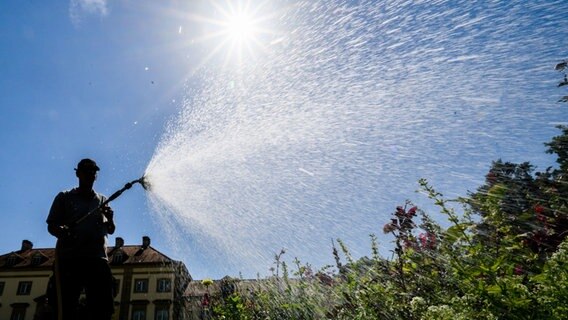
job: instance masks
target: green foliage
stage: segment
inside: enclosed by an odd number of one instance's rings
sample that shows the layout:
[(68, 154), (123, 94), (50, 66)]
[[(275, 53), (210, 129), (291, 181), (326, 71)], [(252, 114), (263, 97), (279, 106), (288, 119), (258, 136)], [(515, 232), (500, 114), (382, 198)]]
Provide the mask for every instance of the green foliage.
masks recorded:
[(217, 305), (213, 307), (213, 311), (217, 319), (247, 320), (252, 318), (250, 318), (245, 310), (245, 305), (243, 301), (243, 297), (237, 293), (233, 293), (225, 298), (222, 304)]
[(536, 295), (538, 303), (541, 307), (540, 312), (542, 318), (553, 319), (568, 319), (568, 306), (566, 303), (568, 299), (568, 240), (561, 244), (559, 248), (546, 263), (541, 274), (535, 275), (531, 280), (536, 285), (537, 293)]
[(452, 225), (444, 229), (409, 201), (394, 210), (388, 223), (384, 225), (383, 232), (393, 236), (392, 259), (380, 257), (377, 236), (370, 235), (372, 252), (369, 257), (355, 259), (341, 240), (331, 241), (336, 265), (317, 270), (296, 260), (292, 266), (293, 272), (282, 260), (284, 250), (275, 256), (275, 266), (272, 277), (258, 281), (248, 294), (236, 291), (214, 306), (214, 316), (219, 319), (361, 319), (407, 319), (411, 320), (444, 319), (568, 319), (568, 210), (568, 128), (561, 127), (562, 135), (553, 138), (547, 151), (558, 155), (559, 168), (535, 173), (533, 166), (528, 163), (517, 164), (499, 161), (493, 163), (484, 184), (468, 198), (448, 200), (424, 180), (419, 181), (422, 190), (434, 203)]

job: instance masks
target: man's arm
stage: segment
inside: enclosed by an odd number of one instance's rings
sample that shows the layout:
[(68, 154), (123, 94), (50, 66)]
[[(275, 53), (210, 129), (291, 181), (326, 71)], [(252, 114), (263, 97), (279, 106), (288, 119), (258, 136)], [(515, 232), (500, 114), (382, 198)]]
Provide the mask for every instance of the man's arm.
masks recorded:
[(48, 232), (55, 237), (60, 238), (67, 236), (69, 233), (69, 229), (63, 224), (64, 206), (64, 195), (62, 191), (55, 197), (50, 210), (48, 217), (46, 221), (48, 225)]
[(48, 232), (52, 235), (59, 239), (59, 238), (68, 237), (70, 232), (68, 227), (64, 225), (62, 225), (48, 224)]
[(114, 213), (110, 206), (107, 205), (102, 208), (102, 214), (106, 217), (105, 226), (106, 224), (108, 234), (113, 234), (115, 231), (116, 227), (114, 223)]

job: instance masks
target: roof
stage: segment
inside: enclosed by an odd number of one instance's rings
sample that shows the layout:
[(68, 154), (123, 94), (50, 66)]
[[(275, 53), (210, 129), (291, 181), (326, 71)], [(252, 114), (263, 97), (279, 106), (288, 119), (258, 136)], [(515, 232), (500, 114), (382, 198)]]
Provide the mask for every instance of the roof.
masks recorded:
[[(163, 264), (177, 262), (175, 261), (151, 246), (146, 247), (134, 245), (127, 245), (120, 247), (109, 247), (107, 252), (111, 265), (121, 264), (123, 265), (147, 263), (159, 263)], [(121, 254), (123, 256), (120, 260), (118, 259)]]
[[(111, 265), (155, 264), (161, 264), (178, 263), (151, 246), (145, 247), (138, 245), (127, 245), (120, 247), (108, 247), (107, 251)], [(20, 250), (0, 255), (0, 270), (19, 268), (29, 268), (52, 267), (55, 259), (55, 248), (39, 248), (35, 249)], [(122, 254), (122, 258), (119, 260), (114, 258)]]
[[(37, 249), (21, 250), (8, 253), (0, 256), (0, 269), (14, 268), (33, 267), (50, 267), (53, 265), (55, 254), (55, 249), (51, 248), (43, 248), (41, 249)], [(36, 261), (34, 257), (38, 257)]]

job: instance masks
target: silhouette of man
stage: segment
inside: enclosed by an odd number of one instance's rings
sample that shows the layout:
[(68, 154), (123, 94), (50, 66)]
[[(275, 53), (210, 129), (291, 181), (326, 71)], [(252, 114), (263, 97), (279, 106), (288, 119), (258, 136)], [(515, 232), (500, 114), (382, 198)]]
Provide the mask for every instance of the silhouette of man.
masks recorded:
[[(59, 319), (72, 320), (79, 319), (77, 313), (81, 291), (85, 289), (86, 296), (87, 312), (91, 319), (104, 320), (111, 319), (114, 310), (113, 287), (113, 280), (108, 261), (106, 241), (108, 234), (113, 234), (115, 230), (112, 210), (109, 205), (97, 210), (106, 199), (104, 196), (94, 191), (93, 187), (99, 168), (93, 159), (82, 159), (75, 170), (79, 181), (79, 186), (71, 190), (61, 192), (55, 197), (47, 219), (49, 233), (57, 238), (55, 271), (58, 302), (58, 312), (63, 312)], [(81, 222), (75, 223), (82, 218)]]

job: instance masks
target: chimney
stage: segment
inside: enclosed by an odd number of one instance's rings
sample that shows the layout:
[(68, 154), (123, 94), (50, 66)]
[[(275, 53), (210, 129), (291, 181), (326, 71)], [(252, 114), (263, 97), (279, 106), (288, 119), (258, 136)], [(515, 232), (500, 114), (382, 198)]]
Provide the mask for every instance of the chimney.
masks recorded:
[(116, 237), (115, 242), (115, 249), (118, 248), (122, 248), (124, 245), (124, 239), (120, 237)]
[(146, 236), (143, 236), (142, 241), (143, 239), (142, 244), (142, 248), (145, 249), (149, 247), (151, 242), (150, 237)]
[(31, 241), (27, 240), (24, 240), (22, 241), (21, 252), (24, 252), (33, 249), (33, 243)]

